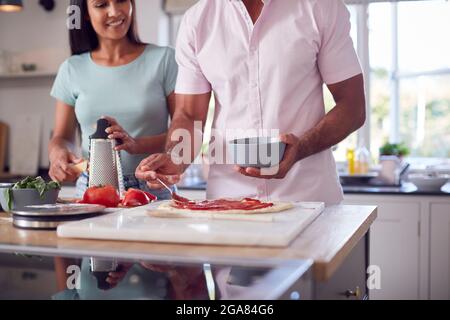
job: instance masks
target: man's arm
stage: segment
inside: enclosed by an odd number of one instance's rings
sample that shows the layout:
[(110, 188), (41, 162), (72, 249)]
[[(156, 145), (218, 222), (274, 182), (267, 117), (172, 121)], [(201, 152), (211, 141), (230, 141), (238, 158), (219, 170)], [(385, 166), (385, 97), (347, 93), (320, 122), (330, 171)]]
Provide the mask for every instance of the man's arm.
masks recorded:
[[(194, 139), (198, 139), (202, 142), (202, 134), (206, 121), (211, 96), (211, 92), (195, 95), (179, 94), (176, 95), (176, 107), (172, 122), (167, 135), (166, 144), (166, 152), (170, 152), (178, 143), (183, 142), (179, 139), (175, 139), (176, 133), (177, 130), (182, 129), (187, 130), (191, 139), (190, 143), (191, 147), (189, 161), (191, 163), (196, 157), (200, 151), (201, 143), (197, 144), (194, 143)], [(195, 132), (195, 122), (200, 122), (202, 130), (201, 132)], [(189, 164), (185, 164), (187, 168)]]
[(272, 179), (283, 179), (296, 162), (327, 149), (337, 144), (346, 138), (350, 134), (358, 129), (364, 124), (366, 116), (365, 111), (365, 100), (363, 75), (360, 74), (351, 78), (338, 83), (327, 85), (334, 98), (336, 105), (319, 123), (300, 137), (290, 134), (285, 134), (281, 136), (281, 140), (287, 144), (287, 148), (277, 174), (273, 175), (261, 175), (260, 169), (254, 168), (245, 168), (236, 167), (236, 170), (245, 175), (253, 177)]
[[(198, 139), (202, 139), (202, 132), (195, 132), (195, 121), (201, 122), (203, 130), (207, 116), (211, 92), (203, 94), (191, 95), (181, 94), (176, 96), (176, 109), (167, 136), (165, 153), (154, 154), (143, 160), (138, 167), (135, 174), (138, 179), (145, 180), (150, 188), (157, 189), (162, 187), (156, 179), (157, 177), (167, 184), (176, 184), (179, 180), (181, 175), (195, 158), (200, 151), (201, 143), (197, 146), (193, 141), (196, 134), (199, 135)], [(177, 134), (176, 130), (182, 130), (188, 133), (189, 141), (191, 148), (188, 160), (180, 164), (173, 161), (172, 156), (180, 156), (171, 152), (173, 148), (180, 143), (180, 139), (171, 139)], [(181, 155), (184, 159), (186, 155)]]
[(336, 105), (317, 125), (300, 138), (297, 157), (297, 161), (301, 160), (321, 151), (328, 149), (342, 141), (353, 132), (360, 128), (364, 123), (366, 118), (365, 105), (364, 82), (362, 74), (335, 84), (327, 85), (334, 98)]

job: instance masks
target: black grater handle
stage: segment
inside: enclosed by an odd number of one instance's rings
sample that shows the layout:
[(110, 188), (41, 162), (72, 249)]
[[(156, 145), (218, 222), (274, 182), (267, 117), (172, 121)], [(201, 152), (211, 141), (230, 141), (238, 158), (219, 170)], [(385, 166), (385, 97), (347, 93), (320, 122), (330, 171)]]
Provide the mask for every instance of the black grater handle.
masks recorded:
[(93, 139), (108, 139), (108, 133), (106, 133), (106, 129), (111, 126), (110, 125), (109, 121), (106, 119), (102, 118), (97, 121), (97, 125), (96, 132), (88, 138)]
[[(111, 125), (107, 119), (102, 118), (97, 121), (97, 128), (95, 133), (88, 138), (93, 139), (108, 139), (108, 133), (106, 133), (106, 129), (111, 126)], [(122, 139), (116, 139), (116, 144), (119, 145), (123, 144), (123, 143)]]

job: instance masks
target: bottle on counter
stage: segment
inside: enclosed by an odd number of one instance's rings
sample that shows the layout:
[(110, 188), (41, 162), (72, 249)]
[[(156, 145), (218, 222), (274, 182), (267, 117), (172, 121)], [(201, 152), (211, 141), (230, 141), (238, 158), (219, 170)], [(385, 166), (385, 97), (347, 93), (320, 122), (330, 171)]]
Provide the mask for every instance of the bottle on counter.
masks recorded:
[(348, 174), (355, 174), (355, 152), (353, 148), (347, 148), (346, 156), (347, 160)]
[(369, 172), (370, 162), (370, 153), (364, 145), (364, 142), (362, 141), (357, 149), (356, 149), (354, 157), (355, 159), (354, 167), (356, 175), (357, 174), (366, 174)]

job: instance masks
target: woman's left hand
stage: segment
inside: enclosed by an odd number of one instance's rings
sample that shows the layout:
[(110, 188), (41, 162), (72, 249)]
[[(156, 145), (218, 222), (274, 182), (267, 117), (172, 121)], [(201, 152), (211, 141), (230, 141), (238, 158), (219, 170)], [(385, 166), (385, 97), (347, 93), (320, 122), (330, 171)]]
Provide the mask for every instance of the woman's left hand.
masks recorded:
[(122, 150), (126, 151), (131, 154), (136, 154), (138, 149), (138, 144), (136, 140), (132, 137), (118, 124), (117, 120), (111, 117), (105, 116), (103, 118), (109, 121), (111, 126), (105, 130), (107, 131), (109, 139), (117, 139), (121, 140), (122, 144), (118, 144), (114, 149), (118, 151)]

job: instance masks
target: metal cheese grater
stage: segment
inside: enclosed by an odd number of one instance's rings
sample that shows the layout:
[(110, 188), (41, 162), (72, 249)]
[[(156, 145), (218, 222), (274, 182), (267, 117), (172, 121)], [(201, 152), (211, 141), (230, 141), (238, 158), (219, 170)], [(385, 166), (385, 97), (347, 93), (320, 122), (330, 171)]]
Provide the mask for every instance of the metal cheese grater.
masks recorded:
[[(111, 185), (116, 188), (122, 197), (125, 191), (124, 185), (122, 168), (121, 163), (120, 152), (113, 149), (121, 142), (114, 140), (108, 139), (108, 135), (105, 130), (111, 125), (107, 119), (98, 119), (96, 132), (90, 136), (89, 171), (89, 178), (88, 187), (103, 185)], [(99, 259), (92, 257), (90, 259), (91, 272), (97, 279), (97, 285), (99, 289), (107, 290), (110, 285), (106, 282), (109, 272), (116, 271), (118, 267), (118, 263), (115, 259), (111, 260)]]
[(108, 260), (91, 257), (90, 260), (90, 270), (92, 274), (97, 280), (97, 287), (102, 290), (107, 290), (111, 288), (111, 286), (106, 280), (108, 277), (110, 272), (118, 271), (121, 268), (116, 260)]
[(89, 177), (89, 187), (104, 185), (111, 185), (117, 188), (121, 196), (125, 192), (120, 155), (119, 151), (114, 150), (115, 146), (121, 142), (119, 141), (108, 139), (108, 135), (105, 130), (111, 125), (106, 119), (99, 119), (97, 122), (97, 128), (95, 133), (90, 136)]

